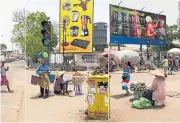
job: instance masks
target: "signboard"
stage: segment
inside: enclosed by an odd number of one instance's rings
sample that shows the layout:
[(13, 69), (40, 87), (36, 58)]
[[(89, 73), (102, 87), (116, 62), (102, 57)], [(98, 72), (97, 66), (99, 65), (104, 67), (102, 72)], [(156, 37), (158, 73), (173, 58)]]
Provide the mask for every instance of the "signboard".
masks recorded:
[[(94, 4), (94, 0), (60, 0), (60, 23), (63, 24), (64, 22), (65, 31), (62, 26), (61, 24), (60, 31), (60, 53), (63, 53), (63, 44), (64, 46), (64, 53), (89, 53), (93, 51), (92, 41), (93, 29), (93, 20)], [(64, 43), (63, 41), (64, 39)]]
[(151, 40), (152, 44), (156, 45), (159, 44), (155, 42), (164, 43), (166, 35), (166, 31), (165, 27), (166, 23), (166, 16), (162, 15), (155, 14), (147, 12), (135, 10), (127, 8), (116, 6), (114, 5), (110, 5), (110, 27), (111, 43), (117, 43), (119, 39), (120, 40), (119, 43), (124, 44), (146, 44), (147, 40)]

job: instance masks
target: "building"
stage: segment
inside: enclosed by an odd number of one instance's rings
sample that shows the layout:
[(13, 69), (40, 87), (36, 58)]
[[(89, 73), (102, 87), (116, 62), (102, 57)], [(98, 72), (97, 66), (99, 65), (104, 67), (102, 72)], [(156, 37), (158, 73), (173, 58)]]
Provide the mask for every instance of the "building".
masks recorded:
[(180, 0), (178, 3), (178, 17), (177, 24), (180, 29)]
[(108, 47), (107, 42), (107, 30), (108, 26), (107, 28), (107, 23), (101, 22), (96, 22), (98, 23), (94, 23), (94, 27), (93, 30), (94, 28), (93, 33), (93, 46), (95, 49), (95, 51), (98, 51), (103, 52), (105, 49), (106, 48)]

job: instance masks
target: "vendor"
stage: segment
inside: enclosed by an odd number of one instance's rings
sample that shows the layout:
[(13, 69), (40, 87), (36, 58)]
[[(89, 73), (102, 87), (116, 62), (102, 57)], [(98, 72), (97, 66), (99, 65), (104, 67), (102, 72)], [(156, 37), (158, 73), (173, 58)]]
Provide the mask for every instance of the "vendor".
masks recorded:
[[(77, 95), (82, 95), (83, 94), (82, 91), (82, 86), (81, 85), (77, 86), (75, 84), (74, 88), (76, 96)], [(76, 68), (74, 66), (73, 70), (74, 74), (73, 72), (73, 76), (84, 76), (82, 74), (78, 72)]]
[(66, 84), (64, 80), (64, 74), (63, 72), (60, 76), (56, 75), (56, 80), (54, 86), (54, 94), (60, 94), (62, 91), (64, 96), (65, 95), (66, 89), (65, 83)]
[(165, 84), (166, 85), (165, 81), (166, 79), (165, 75), (161, 72), (157, 70), (151, 73), (151, 74), (155, 75), (155, 80), (154, 78), (151, 88), (152, 92), (153, 91), (152, 95), (152, 99), (154, 102), (154, 106), (164, 106), (164, 104), (166, 97), (166, 88)]
[[(40, 97), (48, 98), (49, 96), (49, 82), (50, 84), (49, 76), (48, 76), (50, 73), (50, 69), (48, 65), (47, 64), (48, 62), (46, 58), (45, 60), (41, 60), (42, 63), (38, 68), (36, 72), (37, 76), (38, 74), (41, 79), (42, 80), (38, 82), (38, 84), (40, 87), (40, 96), (38, 97), (42, 98)], [(44, 92), (45, 90), (45, 94), (44, 96)]]

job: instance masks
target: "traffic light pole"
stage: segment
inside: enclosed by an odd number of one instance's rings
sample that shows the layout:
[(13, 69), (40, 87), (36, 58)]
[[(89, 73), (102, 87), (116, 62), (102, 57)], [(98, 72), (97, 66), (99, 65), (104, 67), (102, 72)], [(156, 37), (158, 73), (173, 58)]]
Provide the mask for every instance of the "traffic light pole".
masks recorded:
[(48, 45), (48, 55), (49, 53), (48, 60), (48, 65), (50, 68), (50, 60), (51, 54), (50, 45)]
[(149, 46), (147, 44), (147, 60), (149, 60)]
[(63, 50), (62, 48), (63, 54), (63, 72), (65, 70), (64, 65), (64, 49), (65, 37), (65, 23), (63, 21), (63, 44), (62, 42)]

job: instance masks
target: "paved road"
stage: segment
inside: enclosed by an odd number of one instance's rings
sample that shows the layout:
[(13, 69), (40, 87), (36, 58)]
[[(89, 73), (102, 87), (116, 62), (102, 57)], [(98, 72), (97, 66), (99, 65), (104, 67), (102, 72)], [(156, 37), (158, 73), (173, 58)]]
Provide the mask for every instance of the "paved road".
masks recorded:
[[(177, 98), (167, 97), (167, 105), (165, 108), (161, 109), (150, 109), (140, 110), (131, 108), (131, 104), (130, 99), (134, 98), (132, 97), (134, 96), (124, 97), (124, 91), (122, 91), (120, 82), (121, 80), (121, 74), (112, 74), (111, 83), (111, 117), (110, 121), (113, 122), (165, 122), (163, 121), (170, 122), (180, 122), (179, 111), (180, 113), (180, 98)], [(174, 73), (177, 75), (174, 75), (168, 76), (167, 81), (167, 93), (178, 93), (178, 91), (180, 95), (180, 72), (178, 73)], [(152, 79), (153, 81), (154, 76), (147, 73), (135, 73), (131, 75), (132, 81), (139, 80), (145, 81), (147, 85), (151, 85)]]
[(10, 83), (10, 86), (14, 93), (8, 93), (6, 86), (1, 86), (1, 122), (19, 122), (17, 121), (23, 122), (24, 120), (24, 94), (25, 74), (24, 63), (23, 61), (19, 61), (16, 63), (6, 64), (6, 66), (9, 66), (9, 70), (7, 73), (7, 77)]

